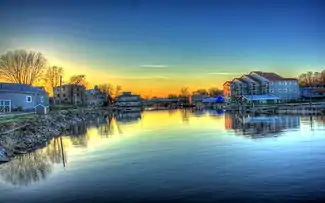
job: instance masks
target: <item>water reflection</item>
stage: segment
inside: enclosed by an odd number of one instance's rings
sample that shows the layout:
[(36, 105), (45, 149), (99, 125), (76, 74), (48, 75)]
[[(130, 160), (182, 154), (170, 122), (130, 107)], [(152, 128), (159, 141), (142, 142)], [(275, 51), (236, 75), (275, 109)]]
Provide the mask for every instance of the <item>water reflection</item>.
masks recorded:
[(87, 127), (90, 127), (95, 125), (96, 127), (99, 125), (97, 121), (93, 121), (87, 124), (86, 122), (85, 122), (81, 124), (72, 126), (66, 131), (66, 134), (70, 136), (70, 139), (73, 145), (83, 147), (87, 147), (87, 145), (89, 138), (87, 133)]
[(281, 134), (285, 130), (298, 128), (300, 125), (300, 116), (262, 116), (252, 117), (248, 115), (234, 114), (225, 114), (225, 128), (234, 130), (237, 134), (252, 138), (258, 138), (270, 136), (277, 136)]
[(63, 166), (65, 166), (66, 160), (66, 156), (61, 138), (54, 138), (51, 142), (45, 149), (38, 150), (32, 153), (19, 156), (10, 162), (0, 165), (0, 178), (5, 182), (13, 185), (20, 186), (26, 186), (34, 182), (37, 182), (45, 179), (49, 176), (52, 171), (53, 164), (63, 163)]

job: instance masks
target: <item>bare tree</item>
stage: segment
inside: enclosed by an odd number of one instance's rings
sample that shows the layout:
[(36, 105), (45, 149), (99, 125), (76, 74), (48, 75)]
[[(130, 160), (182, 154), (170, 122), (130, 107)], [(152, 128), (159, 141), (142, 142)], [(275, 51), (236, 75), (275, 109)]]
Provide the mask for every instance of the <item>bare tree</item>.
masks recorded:
[(325, 70), (323, 70), (323, 71), (319, 73), (319, 78), (318, 78), (320, 85), (325, 86)]
[(99, 90), (107, 95), (107, 98), (110, 103), (113, 101), (113, 93), (114, 89), (113, 85), (112, 85), (108, 83), (104, 83), (106, 84), (102, 84), (98, 85), (98, 88)]
[(71, 76), (69, 82), (69, 84), (72, 84), (81, 85), (87, 88), (89, 84), (86, 80), (86, 76), (84, 75), (73, 75), (75, 76)]
[(118, 85), (117, 85), (115, 89), (115, 93), (114, 98), (115, 99), (121, 94), (122, 90), (122, 86)]
[(45, 82), (47, 91), (48, 92), (51, 94), (53, 94), (53, 88), (60, 85), (60, 78), (63, 74), (63, 69), (62, 67), (52, 66), (46, 70), (44, 77)]
[(177, 99), (179, 97), (175, 94), (170, 94), (166, 97), (169, 99)]
[(205, 89), (199, 89), (195, 91), (191, 94), (194, 96), (205, 96), (209, 94), (207, 90)]
[(220, 95), (224, 92), (218, 88), (214, 87), (211, 87), (209, 90), (209, 94), (211, 97), (215, 97)]
[(325, 85), (325, 70), (321, 72), (312, 72), (310, 71), (306, 73), (299, 75), (299, 82), (301, 86), (306, 87), (310, 87), (320, 85), (322, 86)]
[(189, 96), (189, 92), (188, 87), (182, 87), (180, 91), (180, 97), (184, 97), (182, 98), (187, 97)]
[(45, 58), (41, 53), (32, 51), (28, 52), (24, 50), (16, 50), (14, 51), (10, 51), (0, 57), (0, 78), (6, 81), (15, 83), (26, 84), (32, 85), (42, 78), (44, 71), (46, 67), (47, 60)]

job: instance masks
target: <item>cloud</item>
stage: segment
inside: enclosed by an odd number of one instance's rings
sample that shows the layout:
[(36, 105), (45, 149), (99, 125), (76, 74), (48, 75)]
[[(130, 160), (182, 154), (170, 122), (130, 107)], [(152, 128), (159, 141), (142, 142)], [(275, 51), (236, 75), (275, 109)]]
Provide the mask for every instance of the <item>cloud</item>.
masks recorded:
[(224, 72), (210, 72), (212, 73), (208, 73), (206, 74), (213, 75), (236, 75), (240, 73), (236, 73)]
[(147, 64), (139, 66), (142, 68), (154, 68), (152, 69), (159, 68), (164, 68), (168, 67), (168, 65), (160, 64)]
[(134, 80), (166, 80), (170, 79), (169, 77), (161, 76), (117, 76), (115, 77), (108, 77), (111, 79), (119, 79)]

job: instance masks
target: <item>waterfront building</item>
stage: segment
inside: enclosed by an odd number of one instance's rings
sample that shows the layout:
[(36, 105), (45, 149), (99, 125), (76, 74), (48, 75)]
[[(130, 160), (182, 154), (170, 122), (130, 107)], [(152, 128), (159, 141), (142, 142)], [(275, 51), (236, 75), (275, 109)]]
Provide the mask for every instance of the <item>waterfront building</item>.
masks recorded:
[(299, 84), (297, 79), (293, 78), (286, 78), (281, 76), (274, 73), (269, 73), (258, 71), (254, 71), (250, 73), (251, 77), (256, 79), (262, 84), (261, 87), (263, 87), (261, 94), (265, 93), (264, 92), (272, 94), (281, 98), (282, 100), (287, 101), (295, 100), (300, 98)]
[(49, 104), (49, 97), (47, 92), (41, 87), (37, 87), (25, 84), (9, 83), (0, 83), (0, 112), (10, 112), (11, 110), (34, 111), (36, 106), (41, 105), (42, 105), (46, 108), (48, 108)]
[(76, 105), (84, 105), (85, 101), (85, 87), (81, 85), (73, 84), (65, 84), (67, 85), (63, 85), (56, 87), (53, 88), (54, 95), (53, 96), (54, 100), (54, 104)]
[(301, 94), (302, 98), (315, 98), (320, 99), (325, 98), (325, 88), (323, 87), (307, 87), (305, 88), (301, 88)]
[(125, 112), (132, 112), (141, 111), (142, 109), (142, 104), (141, 99), (139, 95), (133, 94), (130, 92), (123, 92), (122, 95), (118, 96), (115, 101), (116, 101), (116, 104), (117, 108)]
[(243, 96), (253, 95), (260, 95), (254, 98), (264, 98), (266, 97), (261, 95), (266, 95), (270, 97), (274, 96), (280, 98), (281, 101), (290, 101), (295, 100), (300, 98), (299, 85), (297, 79), (293, 78), (285, 78), (274, 73), (270, 73), (258, 71), (254, 71), (249, 74), (241, 76), (240, 78), (234, 78), (233, 80), (225, 82), (223, 86), (224, 92), (225, 98), (226, 96), (226, 101), (231, 102), (237, 102), (244, 98)]
[(103, 106), (106, 102), (107, 104), (107, 95), (99, 90), (98, 86), (95, 86), (94, 89), (86, 90), (85, 91), (85, 104), (88, 106)]

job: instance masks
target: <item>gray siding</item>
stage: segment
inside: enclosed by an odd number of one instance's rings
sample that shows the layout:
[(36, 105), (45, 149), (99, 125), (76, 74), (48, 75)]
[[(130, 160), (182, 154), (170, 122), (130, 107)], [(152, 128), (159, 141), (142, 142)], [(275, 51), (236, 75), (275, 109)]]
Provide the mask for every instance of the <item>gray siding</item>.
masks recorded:
[[(6, 92), (0, 92), (0, 99), (9, 100), (11, 100), (12, 105), (12, 109), (16, 109), (20, 107), (24, 110), (33, 110), (36, 105), (39, 104), (48, 105), (49, 103), (49, 99), (47, 95), (41, 95), (30, 93), (24, 93)], [(32, 100), (31, 102), (28, 102), (27, 99), (28, 96), (30, 96)], [(43, 102), (41, 102), (41, 96), (43, 96)]]
[(283, 99), (284, 100), (292, 100), (300, 98), (300, 94), (298, 82), (297, 81), (289, 80), (288, 81), (284, 80), (285, 81), (278, 81), (270, 82), (270, 93), (275, 95)]

